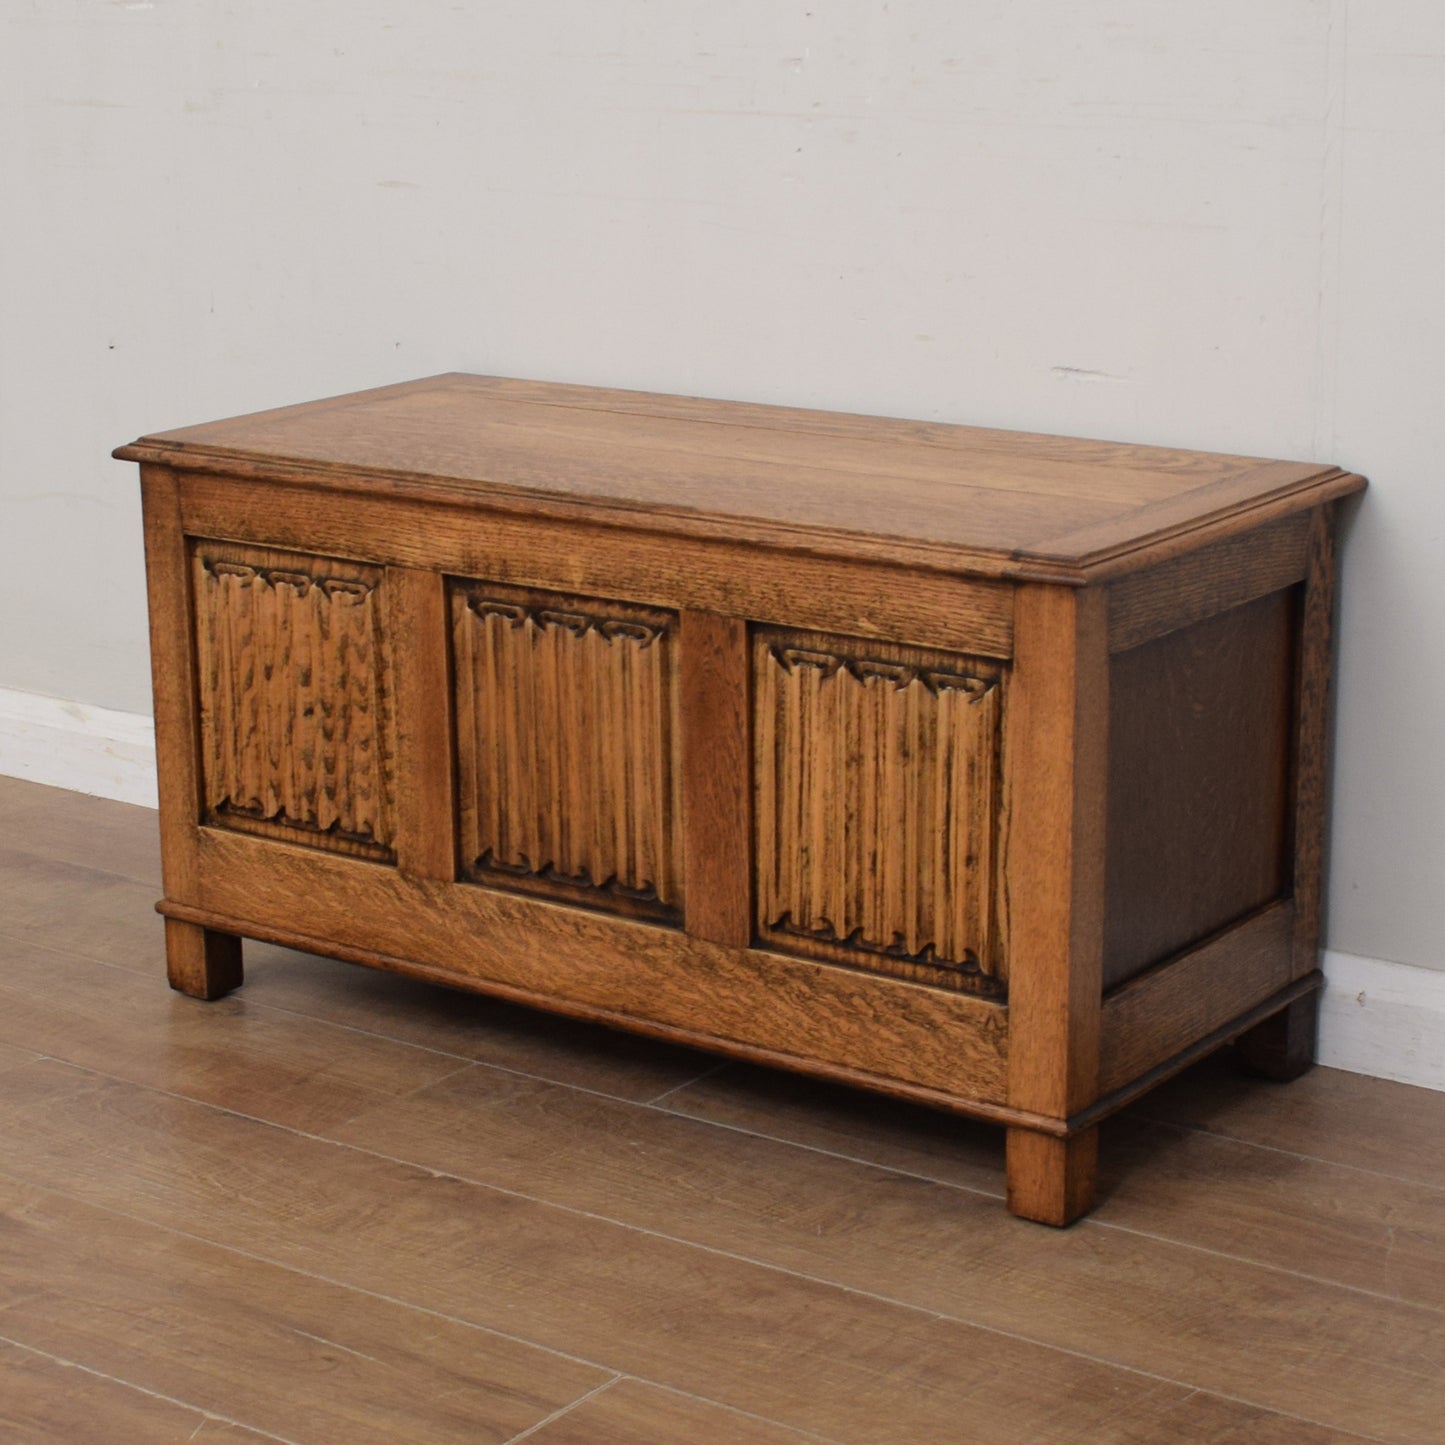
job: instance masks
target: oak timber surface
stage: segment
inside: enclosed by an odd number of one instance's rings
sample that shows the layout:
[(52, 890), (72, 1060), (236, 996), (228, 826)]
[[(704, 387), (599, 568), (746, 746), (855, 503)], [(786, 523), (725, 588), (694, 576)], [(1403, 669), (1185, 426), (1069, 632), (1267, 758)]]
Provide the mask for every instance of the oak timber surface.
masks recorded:
[[(1106, 835), (1105, 988), (1109, 988), (1284, 894), (1287, 862), (1292, 672), (1291, 595), (1284, 590), (1114, 656), (1109, 677), (1109, 790)], [(1212, 848), (1200, 840), (1229, 840)]]
[(391, 489), (494, 505), (529, 499), (534, 510), (550, 502), (569, 515), (616, 521), (645, 510), (652, 525), (691, 535), (729, 535), (840, 555), (879, 555), (888, 543), (908, 545), (986, 575), (1007, 575), (1027, 562), (1060, 572), (1204, 526), (1220, 515), (1263, 505), (1306, 506), (1362, 485), (1333, 467), (904, 421), (453, 374), (148, 436), (117, 455), (201, 470), (245, 472), (245, 464), (304, 468), (314, 484), (354, 491)]
[(1201, 1065), (1101, 1127), (1104, 1198), (1095, 1214), (1061, 1235), (1005, 1218), (1000, 1131), (885, 1099), (710, 1058), (335, 962), (247, 944), (247, 984), (226, 1003), (202, 1005), (167, 992), (155, 898), (154, 813), (0, 779), (0, 825), (13, 846), (0, 859), (0, 983), (0, 1279), (0, 1397), (36, 1439), (75, 1442), (78, 1401), (115, 1414), (108, 1445), (134, 1415), (138, 1439), (215, 1441), (516, 1440), (550, 1442), (750, 1439), (776, 1439), (954, 1445), (960, 1441), (1309, 1444), (1356, 1440), (1437, 1443), (1445, 1262), (1445, 1095), (1320, 1068), (1285, 1089), (1241, 1082), (1222, 1060)]

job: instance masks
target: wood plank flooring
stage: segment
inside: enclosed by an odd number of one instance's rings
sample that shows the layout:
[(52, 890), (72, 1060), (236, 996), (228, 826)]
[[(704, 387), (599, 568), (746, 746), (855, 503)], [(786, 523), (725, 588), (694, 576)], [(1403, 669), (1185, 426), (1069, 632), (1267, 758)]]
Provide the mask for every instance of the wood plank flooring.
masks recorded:
[(1321, 1069), (1283, 1088), (1239, 1078), (1224, 1059), (1208, 1060), (1104, 1127), (1102, 1203), (1089, 1219), (1062, 1233), (1010, 1219), (1003, 1210), (1003, 1132), (900, 1104), (268, 946), (247, 944), (244, 990), (210, 1005), (165, 988), (154, 813), (0, 778), (0, 1440), (22, 1442), (534, 1442), (538, 1445), (1038, 1442), (1440, 1442), (1445, 1414), (1445, 1095)]

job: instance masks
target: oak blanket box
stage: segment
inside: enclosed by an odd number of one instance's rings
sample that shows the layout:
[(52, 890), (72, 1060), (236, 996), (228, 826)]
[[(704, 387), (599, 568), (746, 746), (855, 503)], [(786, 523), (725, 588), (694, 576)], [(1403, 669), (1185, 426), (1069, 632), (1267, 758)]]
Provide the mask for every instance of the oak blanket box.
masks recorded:
[(152, 635), (169, 979), (182, 992), (213, 999), (241, 983), (241, 937), (271, 940), (899, 1095), (1005, 1125), (1009, 1209), (1062, 1225), (1092, 1206), (1098, 1121), (1161, 1079), (1231, 1038), (1258, 1069), (1288, 1078), (1312, 1061), (1317, 993), (1335, 503), (1364, 480), (1324, 466), (463, 375), (449, 375), (147, 437), (115, 453), (141, 464)]

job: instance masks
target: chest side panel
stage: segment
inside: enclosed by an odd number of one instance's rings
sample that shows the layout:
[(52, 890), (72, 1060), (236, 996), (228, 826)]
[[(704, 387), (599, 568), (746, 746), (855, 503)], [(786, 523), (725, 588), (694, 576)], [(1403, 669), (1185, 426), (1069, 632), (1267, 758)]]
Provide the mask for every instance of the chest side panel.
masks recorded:
[(1297, 596), (1287, 588), (1112, 656), (1110, 667), (1109, 778), (1105, 920), (1105, 985), (1110, 988), (1288, 893), (1289, 816)]

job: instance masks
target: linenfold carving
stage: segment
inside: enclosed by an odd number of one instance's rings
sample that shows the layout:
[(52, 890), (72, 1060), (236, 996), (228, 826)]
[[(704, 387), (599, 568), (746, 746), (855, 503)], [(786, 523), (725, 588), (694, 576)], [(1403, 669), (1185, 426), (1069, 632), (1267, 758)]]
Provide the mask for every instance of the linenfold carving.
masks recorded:
[(338, 560), (197, 542), (193, 565), (205, 815), (214, 824), (290, 836), (296, 841), (387, 860), (394, 856), (389, 733), (377, 610), (378, 569)]
[(879, 648), (848, 640), (763, 632), (754, 644), (755, 758), (757, 781), (757, 913), (760, 932), (773, 944), (991, 996), (1002, 992), (995, 949), (994, 859), (999, 777), (1000, 670), (992, 664)]
[(456, 584), (452, 595), (453, 638), (463, 866), (469, 877), (496, 886), (522, 886), (596, 906), (676, 919), (682, 898), (676, 850), (672, 733), (675, 700), (674, 619), (668, 614), (621, 604), (516, 592), (487, 584)]

